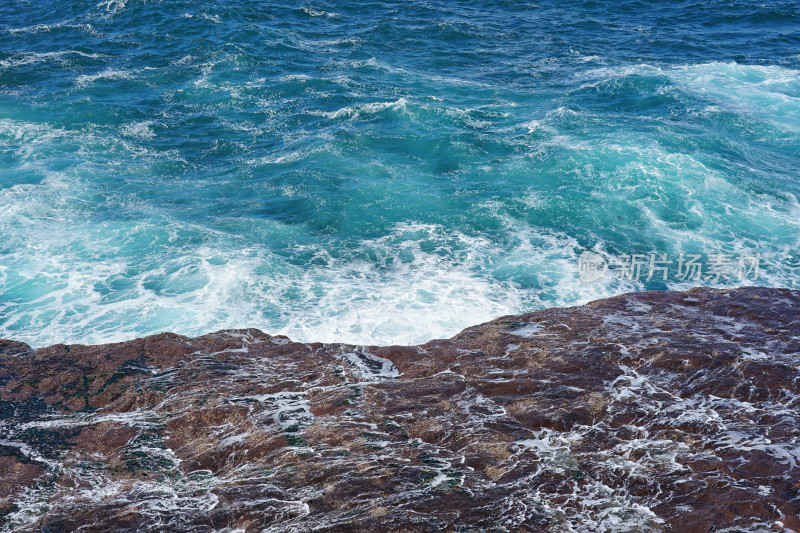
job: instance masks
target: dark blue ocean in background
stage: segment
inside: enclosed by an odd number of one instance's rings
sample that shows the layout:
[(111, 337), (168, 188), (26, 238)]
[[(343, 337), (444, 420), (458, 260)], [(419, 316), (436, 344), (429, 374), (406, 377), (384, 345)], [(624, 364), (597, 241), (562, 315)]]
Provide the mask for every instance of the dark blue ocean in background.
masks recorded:
[(341, 1), (282, 4), (256, 1), (107, 0), (102, 2), (5, 0), (0, 5), (0, 335), (40, 346), (56, 342), (105, 343), (163, 331), (194, 335), (224, 328), (253, 327), (303, 340), (388, 344), (425, 341), (504, 314), (579, 303), (632, 290), (741, 285), (733, 276), (700, 279), (606, 277), (592, 284), (579, 280), (576, 258), (587, 249), (613, 258), (625, 254), (724, 254), (761, 256), (759, 278), (744, 284), (800, 287), (800, 10), (797, 2), (591, 1), (577, 2)]

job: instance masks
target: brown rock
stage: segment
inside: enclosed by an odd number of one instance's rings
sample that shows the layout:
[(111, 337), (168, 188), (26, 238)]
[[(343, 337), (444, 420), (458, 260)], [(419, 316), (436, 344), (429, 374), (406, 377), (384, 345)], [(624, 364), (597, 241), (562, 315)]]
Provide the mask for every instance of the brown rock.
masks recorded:
[(653, 531), (691, 533), (712, 531), (800, 531), (800, 359), (800, 292), (744, 287), (736, 290), (697, 289), (683, 293), (633, 293), (573, 308), (547, 310), (473, 326), (450, 340), (436, 340), (417, 347), (364, 347), (299, 343), (251, 329), (217, 332), (194, 339), (168, 334), (101, 346), (54, 346), (34, 351), (21, 343), (0, 340), (0, 527), (22, 531), (394, 531)]

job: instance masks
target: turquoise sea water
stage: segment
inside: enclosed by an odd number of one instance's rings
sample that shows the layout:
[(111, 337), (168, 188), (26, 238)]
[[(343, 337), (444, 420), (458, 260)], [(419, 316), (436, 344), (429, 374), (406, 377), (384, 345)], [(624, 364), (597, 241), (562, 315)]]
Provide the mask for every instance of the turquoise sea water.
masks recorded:
[(0, 336), (40, 346), (56, 342), (106, 343), (166, 330), (193, 336), (222, 328), (253, 327), (303, 340), (367, 343), (411, 343), (454, 334), (464, 327), (505, 314), (574, 304), (631, 290), (741, 284), (734, 279), (603, 279), (590, 285), (579, 280), (576, 257), (586, 249), (610, 256), (625, 254), (761, 254), (758, 285), (800, 287), (800, 10), (796, 2), (586, 1), (582, 2), (340, 1), (283, 4), (253, 1), (108, 0), (100, 2), (8, 0), (0, 8)]

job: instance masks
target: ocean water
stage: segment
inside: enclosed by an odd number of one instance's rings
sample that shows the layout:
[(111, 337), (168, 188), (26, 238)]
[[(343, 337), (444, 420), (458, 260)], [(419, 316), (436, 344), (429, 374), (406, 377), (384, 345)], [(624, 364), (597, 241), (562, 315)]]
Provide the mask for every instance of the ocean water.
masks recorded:
[[(632, 290), (741, 285), (800, 287), (800, 8), (796, 2), (513, 1), (303, 2), (140, 0), (36, 1), (7, 0), (0, 9), (0, 335), (41, 346), (56, 342), (107, 343), (168, 330), (192, 336), (224, 328), (255, 327), (301, 340), (407, 344), (452, 335), (463, 328), (505, 314), (569, 305)], [(758, 275), (744, 282), (729, 276), (690, 279), (609, 275), (589, 284), (579, 279), (578, 258), (586, 249), (610, 258), (633, 254), (700, 254), (707, 264), (712, 254), (760, 258)]]

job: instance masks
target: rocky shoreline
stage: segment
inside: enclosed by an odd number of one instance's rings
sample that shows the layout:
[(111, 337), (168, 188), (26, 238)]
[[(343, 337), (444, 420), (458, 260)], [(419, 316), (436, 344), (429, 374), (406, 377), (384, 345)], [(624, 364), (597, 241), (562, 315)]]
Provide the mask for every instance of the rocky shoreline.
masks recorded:
[(296, 342), (253, 329), (217, 332), (193, 339), (167, 333), (122, 343), (97, 346), (57, 345), (33, 351), (22, 343), (0, 340), (0, 531), (330, 531), (731, 532), (800, 531), (800, 291), (752, 288), (628, 294), (567, 309), (551, 309), (497, 320), (467, 329), (453, 338), (409, 347), (374, 347)]

